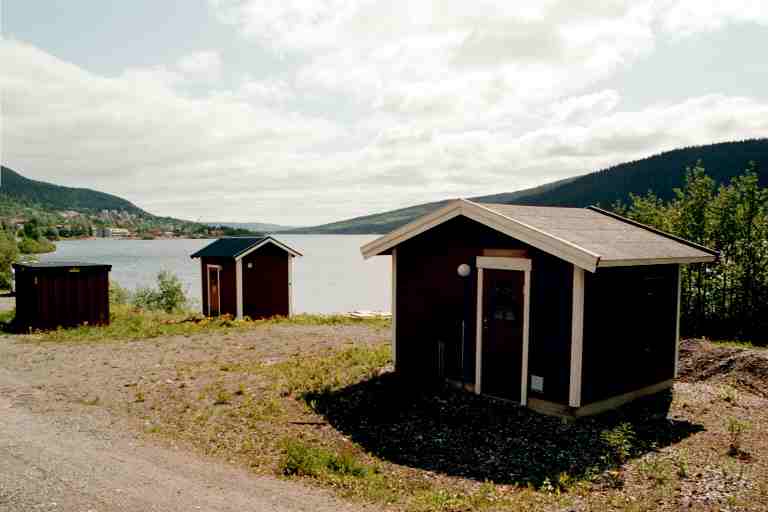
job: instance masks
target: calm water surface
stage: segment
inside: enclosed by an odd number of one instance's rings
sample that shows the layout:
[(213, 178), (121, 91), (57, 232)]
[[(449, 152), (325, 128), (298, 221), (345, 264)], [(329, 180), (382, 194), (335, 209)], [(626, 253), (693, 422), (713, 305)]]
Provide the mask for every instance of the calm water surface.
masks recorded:
[[(360, 246), (377, 237), (357, 235), (279, 235), (279, 239), (305, 255), (294, 260), (294, 307), (297, 312), (324, 313), (346, 312), (358, 309), (390, 311), (390, 257), (375, 257), (365, 261), (360, 254)], [(110, 278), (126, 288), (155, 285), (157, 272), (168, 270), (176, 274), (183, 282), (189, 295), (200, 305), (201, 292), (199, 260), (193, 260), (188, 256), (212, 240), (124, 240), (96, 239), (58, 242), (56, 253), (43, 255), (41, 261), (78, 261), (109, 264), (113, 265)]]

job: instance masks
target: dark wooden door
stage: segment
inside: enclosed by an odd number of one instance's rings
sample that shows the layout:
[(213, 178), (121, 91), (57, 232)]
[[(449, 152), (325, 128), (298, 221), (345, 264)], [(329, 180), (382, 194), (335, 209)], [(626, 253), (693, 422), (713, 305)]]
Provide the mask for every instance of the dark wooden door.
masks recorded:
[(219, 316), (221, 311), (220, 304), (220, 269), (217, 267), (208, 267), (208, 315), (212, 317)]
[(485, 269), (483, 273), (482, 342), (482, 393), (519, 402), (521, 394), (524, 314), (524, 284), (525, 272), (519, 271)]

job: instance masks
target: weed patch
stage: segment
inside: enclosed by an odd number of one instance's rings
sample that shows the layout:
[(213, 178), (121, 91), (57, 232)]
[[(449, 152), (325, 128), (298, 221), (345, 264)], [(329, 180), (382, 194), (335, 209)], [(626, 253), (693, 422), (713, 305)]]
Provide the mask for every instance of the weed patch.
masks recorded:
[(308, 476), (317, 478), (331, 474), (345, 476), (364, 477), (371, 473), (371, 468), (357, 461), (351, 453), (345, 452), (340, 454), (321, 447), (315, 447), (294, 439), (288, 439), (283, 442), (285, 452), (285, 456), (279, 468), (282, 474), (288, 476)]

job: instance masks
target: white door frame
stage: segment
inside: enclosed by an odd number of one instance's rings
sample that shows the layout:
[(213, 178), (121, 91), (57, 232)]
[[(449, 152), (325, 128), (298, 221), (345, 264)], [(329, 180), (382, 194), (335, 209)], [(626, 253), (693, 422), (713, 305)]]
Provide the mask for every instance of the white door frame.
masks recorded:
[(527, 258), (507, 257), (477, 257), (478, 274), (476, 324), (476, 360), (475, 383), (475, 393), (482, 394), (482, 369), (483, 299), (483, 269), (519, 271), (524, 272), (524, 288), (523, 292), (524, 304), (523, 333), (523, 340), (521, 368), (521, 389), (520, 404), (524, 406), (527, 404), (529, 342), (530, 294), (530, 275), (532, 266), (531, 259)]
[(218, 313), (221, 314), (221, 281), (220, 276), (222, 268), (222, 265), (207, 264), (206, 267), (207, 303), (208, 309), (207, 316), (211, 316), (210, 286), (210, 280), (211, 270), (216, 270), (217, 274), (217, 281), (218, 285), (217, 290), (219, 310)]

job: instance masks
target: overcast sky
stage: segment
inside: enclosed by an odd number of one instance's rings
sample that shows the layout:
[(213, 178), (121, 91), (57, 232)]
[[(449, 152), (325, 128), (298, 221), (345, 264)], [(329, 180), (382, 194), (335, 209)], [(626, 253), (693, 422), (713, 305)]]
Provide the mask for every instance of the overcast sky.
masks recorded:
[(519, 2), (511, 0), (128, 0), (1, 0), (0, 83), (2, 90), (2, 163), (30, 177), (73, 186), (86, 186), (121, 195), (153, 213), (192, 219), (315, 224), (442, 198), (507, 192), (582, 173), (675, 147), (768, 135), (768, 2), (764, 0), (612, 0)]

